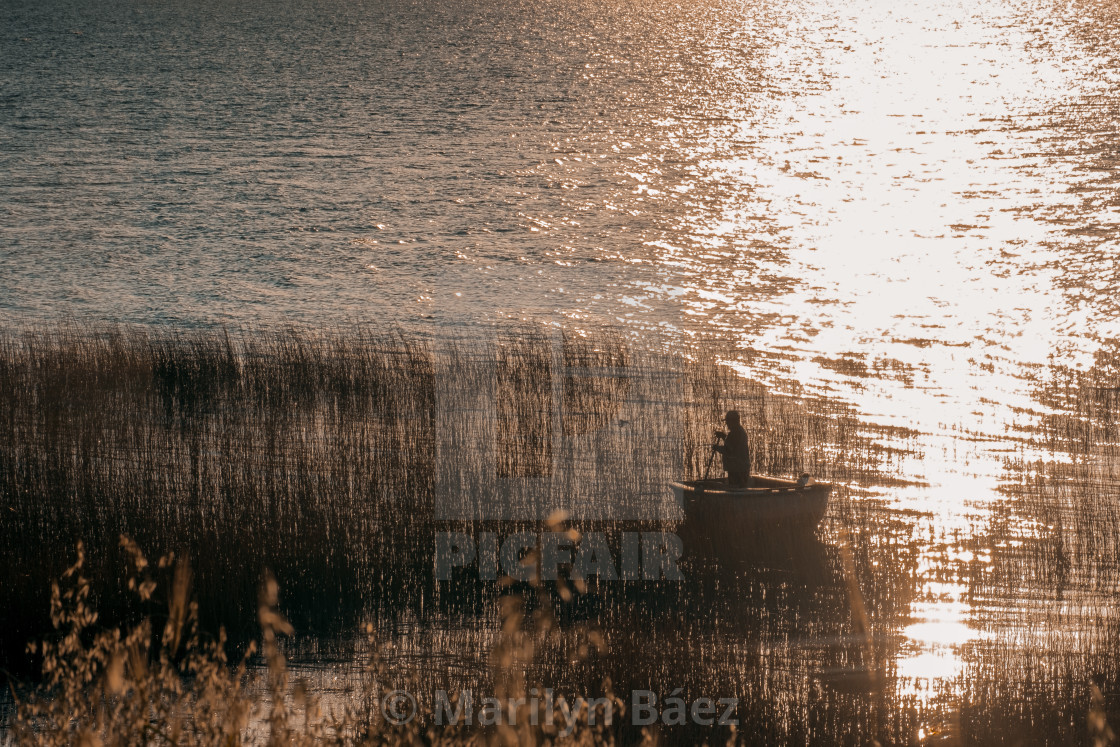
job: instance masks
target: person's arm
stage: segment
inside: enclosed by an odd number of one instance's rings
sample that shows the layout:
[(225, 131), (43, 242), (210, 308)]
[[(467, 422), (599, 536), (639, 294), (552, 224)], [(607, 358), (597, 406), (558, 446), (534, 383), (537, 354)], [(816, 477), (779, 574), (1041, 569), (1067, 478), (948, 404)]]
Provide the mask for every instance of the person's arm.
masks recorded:
[(724, 449), (723, 453), (728, 455), (737, 465), (741, 462), (749, 462), (749, 451), (747, 438), (745, 432), (741, 431), (734, 431), (728, 435), (723, 447)]

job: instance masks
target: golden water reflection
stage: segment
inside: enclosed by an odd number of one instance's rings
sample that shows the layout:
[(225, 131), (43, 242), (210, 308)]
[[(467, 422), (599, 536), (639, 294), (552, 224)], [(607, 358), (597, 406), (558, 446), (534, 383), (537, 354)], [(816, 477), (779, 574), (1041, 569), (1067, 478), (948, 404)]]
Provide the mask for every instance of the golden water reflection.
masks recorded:
[[(715, 127), (705, 178), (694, 190), (721, 195), (719, 210), (699, 205), (683, 227), (702, 251), (680, 252), (662, 243), (667, 278), (690, 260), (697, 277), (665, 292), (682, 304), (682, 311), (737, 339), (744, 352), (727, 360), (735, 369), (780, 390), (840, 397), (871, 421), (919, 433), (896, 467), (912, 485), (878, 495), (893, 510), (921, 513), (912, 541), (921, 544), (926, 521), (940, 542), (919, 548), (918, 585), (893, 663), (901, 696), (920, 702), (941, 696), (965, 674), (964, 650), (993, 626), (1008, 625), (1020, 613), (970, 602), (973, 578), (990, 571), (998, 535), (988, 535), (994, 507), (1007, 512), (1008, 459), (1053, 460), (1054, 455), (1030, 441), (1029, 431), (1047, 411), (1037, 399), (1037, 367), (1058, 358), (1064, 365), (1083, 366), (1115, 326), (1112, 302), (1072, 290), (1062, 277), (1067, 256), (1099, 252), (1099, 242), (1070, 237), (1069, 224), (1116, 226), (1109, 199), (1087, 206), (1076, 197), (1084, 181), (1084, 162), (1052, 154), (1054, 138), (1078, 138), (1076, 114), (1057, 135), (1048, 122), (1108, 92), (1090, 41), (1079, 35), (1077, 15), (998, 0), (986, 3), (808, 3), (788, 35), (812, 42), (775, 49), (761, 67), (779, 77), (792, 67), (820, 69), (821, 85), (777, 98), (761, 112), (741, 95), (722, 102), (740, 128)], [(754, 294), (751, 285), (772, 285), (768, 272), (789, 278), (781, 293)], [(776, 247), (775, 259), (749, 265), (758, 246)], [(750, 144), (740, 149), (718, 147), (730, 140)], [(1049, 530), (1036, 524), (1035, 538)]]

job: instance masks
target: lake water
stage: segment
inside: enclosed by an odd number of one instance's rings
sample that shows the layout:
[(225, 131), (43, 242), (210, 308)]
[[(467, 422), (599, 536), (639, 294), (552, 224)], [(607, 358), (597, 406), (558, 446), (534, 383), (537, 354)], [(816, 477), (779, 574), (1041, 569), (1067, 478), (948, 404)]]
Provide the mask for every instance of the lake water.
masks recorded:
[[(1040, 628), (1050, 650), (1092, 657), (1112, 649), (1094, 637), (1116, 586), (1114, 544), (1081, 560), (1062, 531), (1073, 531), (1063, 480), (1112, 507), (1118, 496), (1104, 428), (1074, 450), (1049, 423), (1111, 418), (1112, 348), (1120, 321), (1118, 131), (1120, 120), (1119, 8), (1110, 2), (780, 2), (471, 1), (107, 3), (7, 0), (0, 9), (0, 316), (15, 326), (67, 316), (168, 326), (372, 323), (433, 335), (463, 334), (526, 319), (580, 330), (620, 326), (640, 344), (718, 356), (774, 391), (847, 403), (898, 455), (895, 488), (850, 482), (845, 493), (856, 508), (832, 519), (833, 541), (857, 515), (914, 549), (914, 596), (896, 626), (899, 687), (922, 703), (952, 698), (994, 635), (1029, 649)], [(1055, 592), (1050, 580), (1025, 578), (994, 590), (982, 582), (1001, 550), (1056, 542), (1072, 570)], [(1061, 387), (1075, 369), (1096, 372), (1094, 396), (1077, 398)], [(1042, 621), (1030, 610), (1056, 598), (1072, 606)], [(1034, 488), (1048, 510), (1022, 508)]]

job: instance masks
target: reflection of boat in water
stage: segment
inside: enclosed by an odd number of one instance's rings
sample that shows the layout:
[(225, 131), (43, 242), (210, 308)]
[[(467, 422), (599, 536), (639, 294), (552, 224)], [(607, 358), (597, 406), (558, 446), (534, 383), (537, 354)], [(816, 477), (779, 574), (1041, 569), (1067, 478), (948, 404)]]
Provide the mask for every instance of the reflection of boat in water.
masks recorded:
[(784, 540), (813, 533), (825, 514), (832, 485), (827, 483), (803, 484), (797, 481), (755, 475), (747, 487), (731, 488), (724, 479), (697, 480), (670, 483), (684, 510), (685, 520), (679, 531), (687, 549), (704, 546), (728, 550), (742, 542), (776, 538)]

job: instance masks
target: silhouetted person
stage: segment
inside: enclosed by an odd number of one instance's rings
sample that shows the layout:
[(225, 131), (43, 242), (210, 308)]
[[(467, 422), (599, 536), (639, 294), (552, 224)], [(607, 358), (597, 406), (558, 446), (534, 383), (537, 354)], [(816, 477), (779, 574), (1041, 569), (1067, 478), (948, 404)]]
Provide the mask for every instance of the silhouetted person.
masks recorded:
[(751, 465), (750, 451), (746, 432), (741, 425), (739, 412), (733, 410), (727, 412), (724, 419), (729, 432), (716, 432), (716, 437), (725, 442), (721, 444), (714, 444), (712, 448), (721, 454), (724, 468), (728, 476), (728, 483), (730, 487), (747, 487), (749, 484)]

